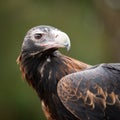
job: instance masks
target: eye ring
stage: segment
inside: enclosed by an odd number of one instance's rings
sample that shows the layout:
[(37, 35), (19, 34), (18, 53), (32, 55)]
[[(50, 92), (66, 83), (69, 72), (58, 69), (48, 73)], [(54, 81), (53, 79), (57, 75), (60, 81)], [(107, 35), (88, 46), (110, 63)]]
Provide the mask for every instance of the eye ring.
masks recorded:
[(40, 33), (36, 33), (34, 36), (35, 39), (38, 40), (42, 37), (42, 34)]

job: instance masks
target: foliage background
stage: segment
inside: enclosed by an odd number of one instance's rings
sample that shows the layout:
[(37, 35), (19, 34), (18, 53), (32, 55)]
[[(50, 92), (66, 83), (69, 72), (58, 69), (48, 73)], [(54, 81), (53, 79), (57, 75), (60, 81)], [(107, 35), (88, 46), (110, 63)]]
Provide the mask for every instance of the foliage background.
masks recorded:
[(120, 41), (120, 4), (119, 0), (59, 0), (1, 0), (0, 3), (0, 68), (1, 66), (0, 73), (0, 120), (45, 120), (43, 113), (41, 109), (41, 105), (39, 99), (36, 94), (26, 83), (21, 77), (21, 74), (19, 70), (19, 66), (16, 64), (16, 60), (20, 52), (22, 42), (24, 37), (27, 30), (34, 26), (40, 25), (42, 24), (51, 25), (56, 27), (67, 33), (70, 37), (72, 45), (71, 51), (68, 53), (64, 50), (60, 50), (67, 55), (73, 57), (89, 64), (98, 64), (102, 62), (120, 62), (120, 55), (119, 53), (120, 49), (119, 45)]

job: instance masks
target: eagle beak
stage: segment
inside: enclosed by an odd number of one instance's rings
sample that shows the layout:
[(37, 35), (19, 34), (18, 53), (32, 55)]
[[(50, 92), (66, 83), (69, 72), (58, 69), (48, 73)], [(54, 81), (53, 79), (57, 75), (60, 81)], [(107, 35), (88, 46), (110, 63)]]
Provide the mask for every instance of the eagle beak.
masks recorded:
[(53, 30), (53, 34), (55, 38), (54, 41), (54, 45), (59, 48), (61, 47), (62, 48), (66, 47), (67, 49), (67, 51), (69, 51), (71, 46), (70, 44), (70, 40), (67, 34), (59, 30)]

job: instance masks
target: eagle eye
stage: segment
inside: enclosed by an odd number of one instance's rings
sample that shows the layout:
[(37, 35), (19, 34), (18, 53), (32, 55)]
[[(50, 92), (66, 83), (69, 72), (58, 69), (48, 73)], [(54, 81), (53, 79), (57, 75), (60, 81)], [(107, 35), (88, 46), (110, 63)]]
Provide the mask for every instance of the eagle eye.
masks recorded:
[(35, 39), (38, 40), (42, 37), (42, 34), (40, 33), (36, 33), (34, 36)]

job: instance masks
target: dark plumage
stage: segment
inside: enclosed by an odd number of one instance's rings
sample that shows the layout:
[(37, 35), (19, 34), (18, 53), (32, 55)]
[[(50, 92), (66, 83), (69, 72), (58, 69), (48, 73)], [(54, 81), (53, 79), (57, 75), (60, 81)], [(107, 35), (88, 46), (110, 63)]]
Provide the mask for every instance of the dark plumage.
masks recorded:
[(120, 64), (104, 64), (98, 65), (93, 67), (89, 65), (76, 60), (72, 58), (66, 56), (62, 54), (58, 51), (58, 48), (63, 47), (70, 48), (70, 41), (68, 35), (63, 32), (53, 27), (49, 26), (39, 26), (31, 29), (27, 34), (23, 42), (21, 52), (17, 60), (20, 65), (20, 67), (23, 76), (27, 81), (36, 91), (42, 103), (42, 107), (46, 117), (49, 120), (118, 120), (120, 117), (120, 77)]
[(81, 72), (79, 72), (73, 73), (62, 78), (58, 84), (57, 90), (58, 92), (59, 97), (66, 108), (78, 118), (84, 120), (120, 120), (120, 64), (101, 64), (96, 66), (95, 66)]

